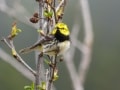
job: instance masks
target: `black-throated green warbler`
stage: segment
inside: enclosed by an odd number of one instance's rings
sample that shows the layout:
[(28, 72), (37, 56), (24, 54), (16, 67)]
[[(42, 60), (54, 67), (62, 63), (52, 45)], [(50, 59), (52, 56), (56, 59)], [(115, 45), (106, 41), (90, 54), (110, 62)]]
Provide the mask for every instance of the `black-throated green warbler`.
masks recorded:
[(20, 51), (20, 53), (25, 53), (30, 52), (36, 50), (37, 50), (43, 53), (44, 54), (51, 56), (53, 56), (57, 54), (57, 56), (62, 55), (70, 48), (70, 39), (69, 35), (70, 37), (70, 32), (66, 24), (62, 23), (57, 23), (54, 28), (48, 36), (52, 35), (53, 37), (53, 39), (44, 41), (45, 42), (39, 42), (35, 44), (32, 46), (25, 48)]

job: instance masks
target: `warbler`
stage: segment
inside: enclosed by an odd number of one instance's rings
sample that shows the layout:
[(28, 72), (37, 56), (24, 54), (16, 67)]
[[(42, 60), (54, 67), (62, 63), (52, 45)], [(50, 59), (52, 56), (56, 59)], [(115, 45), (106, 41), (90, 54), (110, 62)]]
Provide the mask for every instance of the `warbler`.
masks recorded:
[(48, 36), (51, 36), (52, 34), (53, 38), (52, 39), (44, 40), (41, 41), (41, 40), (35, 44), (29, 47), (25, 48), (21, 50), (20, 49), (20, 53), (24, 53), (22, 54), (26, 53), (36, 50), (37, 50), (46, 55), (51, 56), (58, 55), (56, 56), (63, 55), (64, 55), (66, 51), (70, 48), (70, 32), (66, 24), (64, 23), (57, 23), (53, 29)]

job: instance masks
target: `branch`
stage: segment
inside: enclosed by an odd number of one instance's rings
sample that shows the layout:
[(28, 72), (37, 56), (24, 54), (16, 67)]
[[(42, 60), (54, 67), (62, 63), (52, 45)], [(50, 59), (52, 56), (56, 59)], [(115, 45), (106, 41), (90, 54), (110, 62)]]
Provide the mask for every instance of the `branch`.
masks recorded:
[(1, 60), (2, 60), (9, 64), (22, 74), (24, 76), (28, 79), (32, 81), (34, 81), (34, 75), (27, 69), (22, 65), (19, 63), (12, 57), (3, 50), (2, 49), (1, 47), (0, 49), (0, 56)]
[[(40, 71), (44, 71), (41, 69), (43, 62), (43, 54), (41, 57), (41, 53), (37, 54), (39, 53), (36, 53), (36, 63), (37, 61), (36, 66), (36, 73), (37, 71), (35, 78), (35, 87), (36, 89), (34, 90), (39, 90), (38, 86), (40, 85), (40, 80), (42, 76), (42, 74), (43, 73), (45, 72), (40, 73), (42, 72)], [(44, 10), (43, 12), (44, 3), (43, 0), (38, 0), (39, 6), (39, 18), (41, 18), (39, 21), (39, 30), (43, 30), (43, 14)], [(40, 36), (39, 34), (38, 40), (39, 42)]]
[(84, 24), (84, 29), (85, 27), (84, 33), (85, 31), (85, 37), (83, 43), (84, 47), (83, 45), (82, 59), (79, 65), (79, 75), (81, 84), (83, 85), (85, 81), (86, 74), (88, 70), (91, 60), (92, 47), (93, 41), (93, 36), (94, 38), (93, 33), (92, 23), (91, 16), (89, 8), (88, 0), (80, 0), (79, 3), (81, 7), (82, 13)]
[(47, 86), (46, 90), (51, 90), (53, 82), (55, 78), (55, 72), (57, 75), (58, 70), (57, 69), (57, 53), (54, 58), (52, 60), (50, 67), (49, 74), (50, 72), (49, 77), (51, 79), (48, 79), (48, 88)]
[(26, 63), (25, 62), (19, 55), (16, 51), (14, 45), (13, 46), (13, 41), (11, 39), (9, 44), (8, 42), (4, 37), (2, 40), (11, 50), (15, 50), (15, 53), (17, 54), (13, 55), (14, 58), (24, 66), (34, 75), (36, 75), (36, 72)]

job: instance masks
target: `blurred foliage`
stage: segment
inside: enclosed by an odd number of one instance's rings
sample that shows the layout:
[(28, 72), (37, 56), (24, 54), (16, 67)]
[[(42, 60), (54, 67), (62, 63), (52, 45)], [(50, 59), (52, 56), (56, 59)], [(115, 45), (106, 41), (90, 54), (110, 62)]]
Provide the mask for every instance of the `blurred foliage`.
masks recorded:
[[(95, 35), (95, 39), (93, 47), (92, 61), (87, 76), (85, 84), (85, 90), (120, 90), (120, 84), (119, 86), (120, 80), (119, 78), (120, 74), (120, 69), (119, 71), (120, 65), (120, 37), (120, 17), (119, 19), (120, 13), (119, 11), (120, 7), (120, 0), (89, 0), (91, 13), (92, 17), (94, 33)], [(26, 79), (19, 73), (17, 71), (7, 64), (0, 60), (0, 89), (3, 90), (9, 90), (7, 89), (14, 90), (23, 90), (24, 85), (29, 85), (31, 82)], [(15, 39), (15, 43), (17, 50), (19, 50), (24, 47), (28, 46), (36, 42), (37, 38), (37, 31), (31, 27), (24, 24), (18, 21), (18, 27), (22, 29), (22, 34), (18, 35)], [(77, 17), (77, 19), (80, 24), (80, 36), (78, 37), (81, 41), (83, 37), (83, 25), (82, 16), (78, 7), (78, 0), (69, 0), (69, 1), (65, 10), (64, 21), (66, 23), (68, 23), (70, 29), (74, 23), (74, 21)], [(70, 80), (69, 74), (64, 63), (65, 62), (63, 62), (59, 64), (59, 80), (56, 81), (55, 85), (57, 88), (57, 90), (73, 90)], [(10, 31), (11, 26), (14, 19), (1, 12), (0, 13), (0, 37), (5, 36), (7, 36)], [(31, 0), (24, 0), (22, 2), (30, 12), (31, 14), (35, 10), (34, 5), (36, 8), (36, 3)], [(29, 64), (34, 68), (35, 68), (34, 59), (34, 53), (30, 53), (32, 54), (22, 56), (26, 61)], [(77, 68), (80, 59), (81, 53), (77, 51), (76, 50), (76, 55), (74, 61)], [(0, 42), (0, 47), (4, 48), (9, 54), (11, 52), (10, 51), (4, 44)], [(9, 5), (11, 5), (11, 2), (9, 2)]]

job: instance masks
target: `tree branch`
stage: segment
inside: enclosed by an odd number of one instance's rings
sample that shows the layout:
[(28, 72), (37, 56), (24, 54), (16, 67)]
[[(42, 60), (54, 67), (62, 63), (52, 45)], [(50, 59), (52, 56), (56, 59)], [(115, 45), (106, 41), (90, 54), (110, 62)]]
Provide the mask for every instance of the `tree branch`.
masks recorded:
[(9, 64), (22, 74), (24, 76), (28, 79), (32, 81), (34, 81), (34, 75), (26, 68), (21, 64), (19, 63), (12, 57), (8, 54), (1, 48), (0, 49), (0, 56), (1, 60), (2, 60)]
[(79, 75), (81, 84), (83, 85), (85, 81), (86, 74), (88, 70), (91, 60), (92, 49), (93, 41), (93, 36), (94, 38), (93, 33), (92, 23), (91, 16), (89, 8), (88, 0), (80, 0), (79, 3), (81, 7), (82, 13), (84, 24), (85, 31), (84, 29), (85, 35), (83, 43), (84, 47), (83, 45), (83, 50), (82, 55), (83, 53), (81, 61), (79, 65)]
[(13, 41), (11, 40), (8, 41), (11, 43), (7, 43), (9, 42), (4, 38), (2, 40), (8, 47), (9, 45), (9, 47), (12, 51), (14, 48), (16, 55), (15, 56), (13, 55), (14, 58), (24, 66), (34, 75), (36, 75), (36, 72), (23, 60), (16, 51), (14, 45), (13, 46)]

